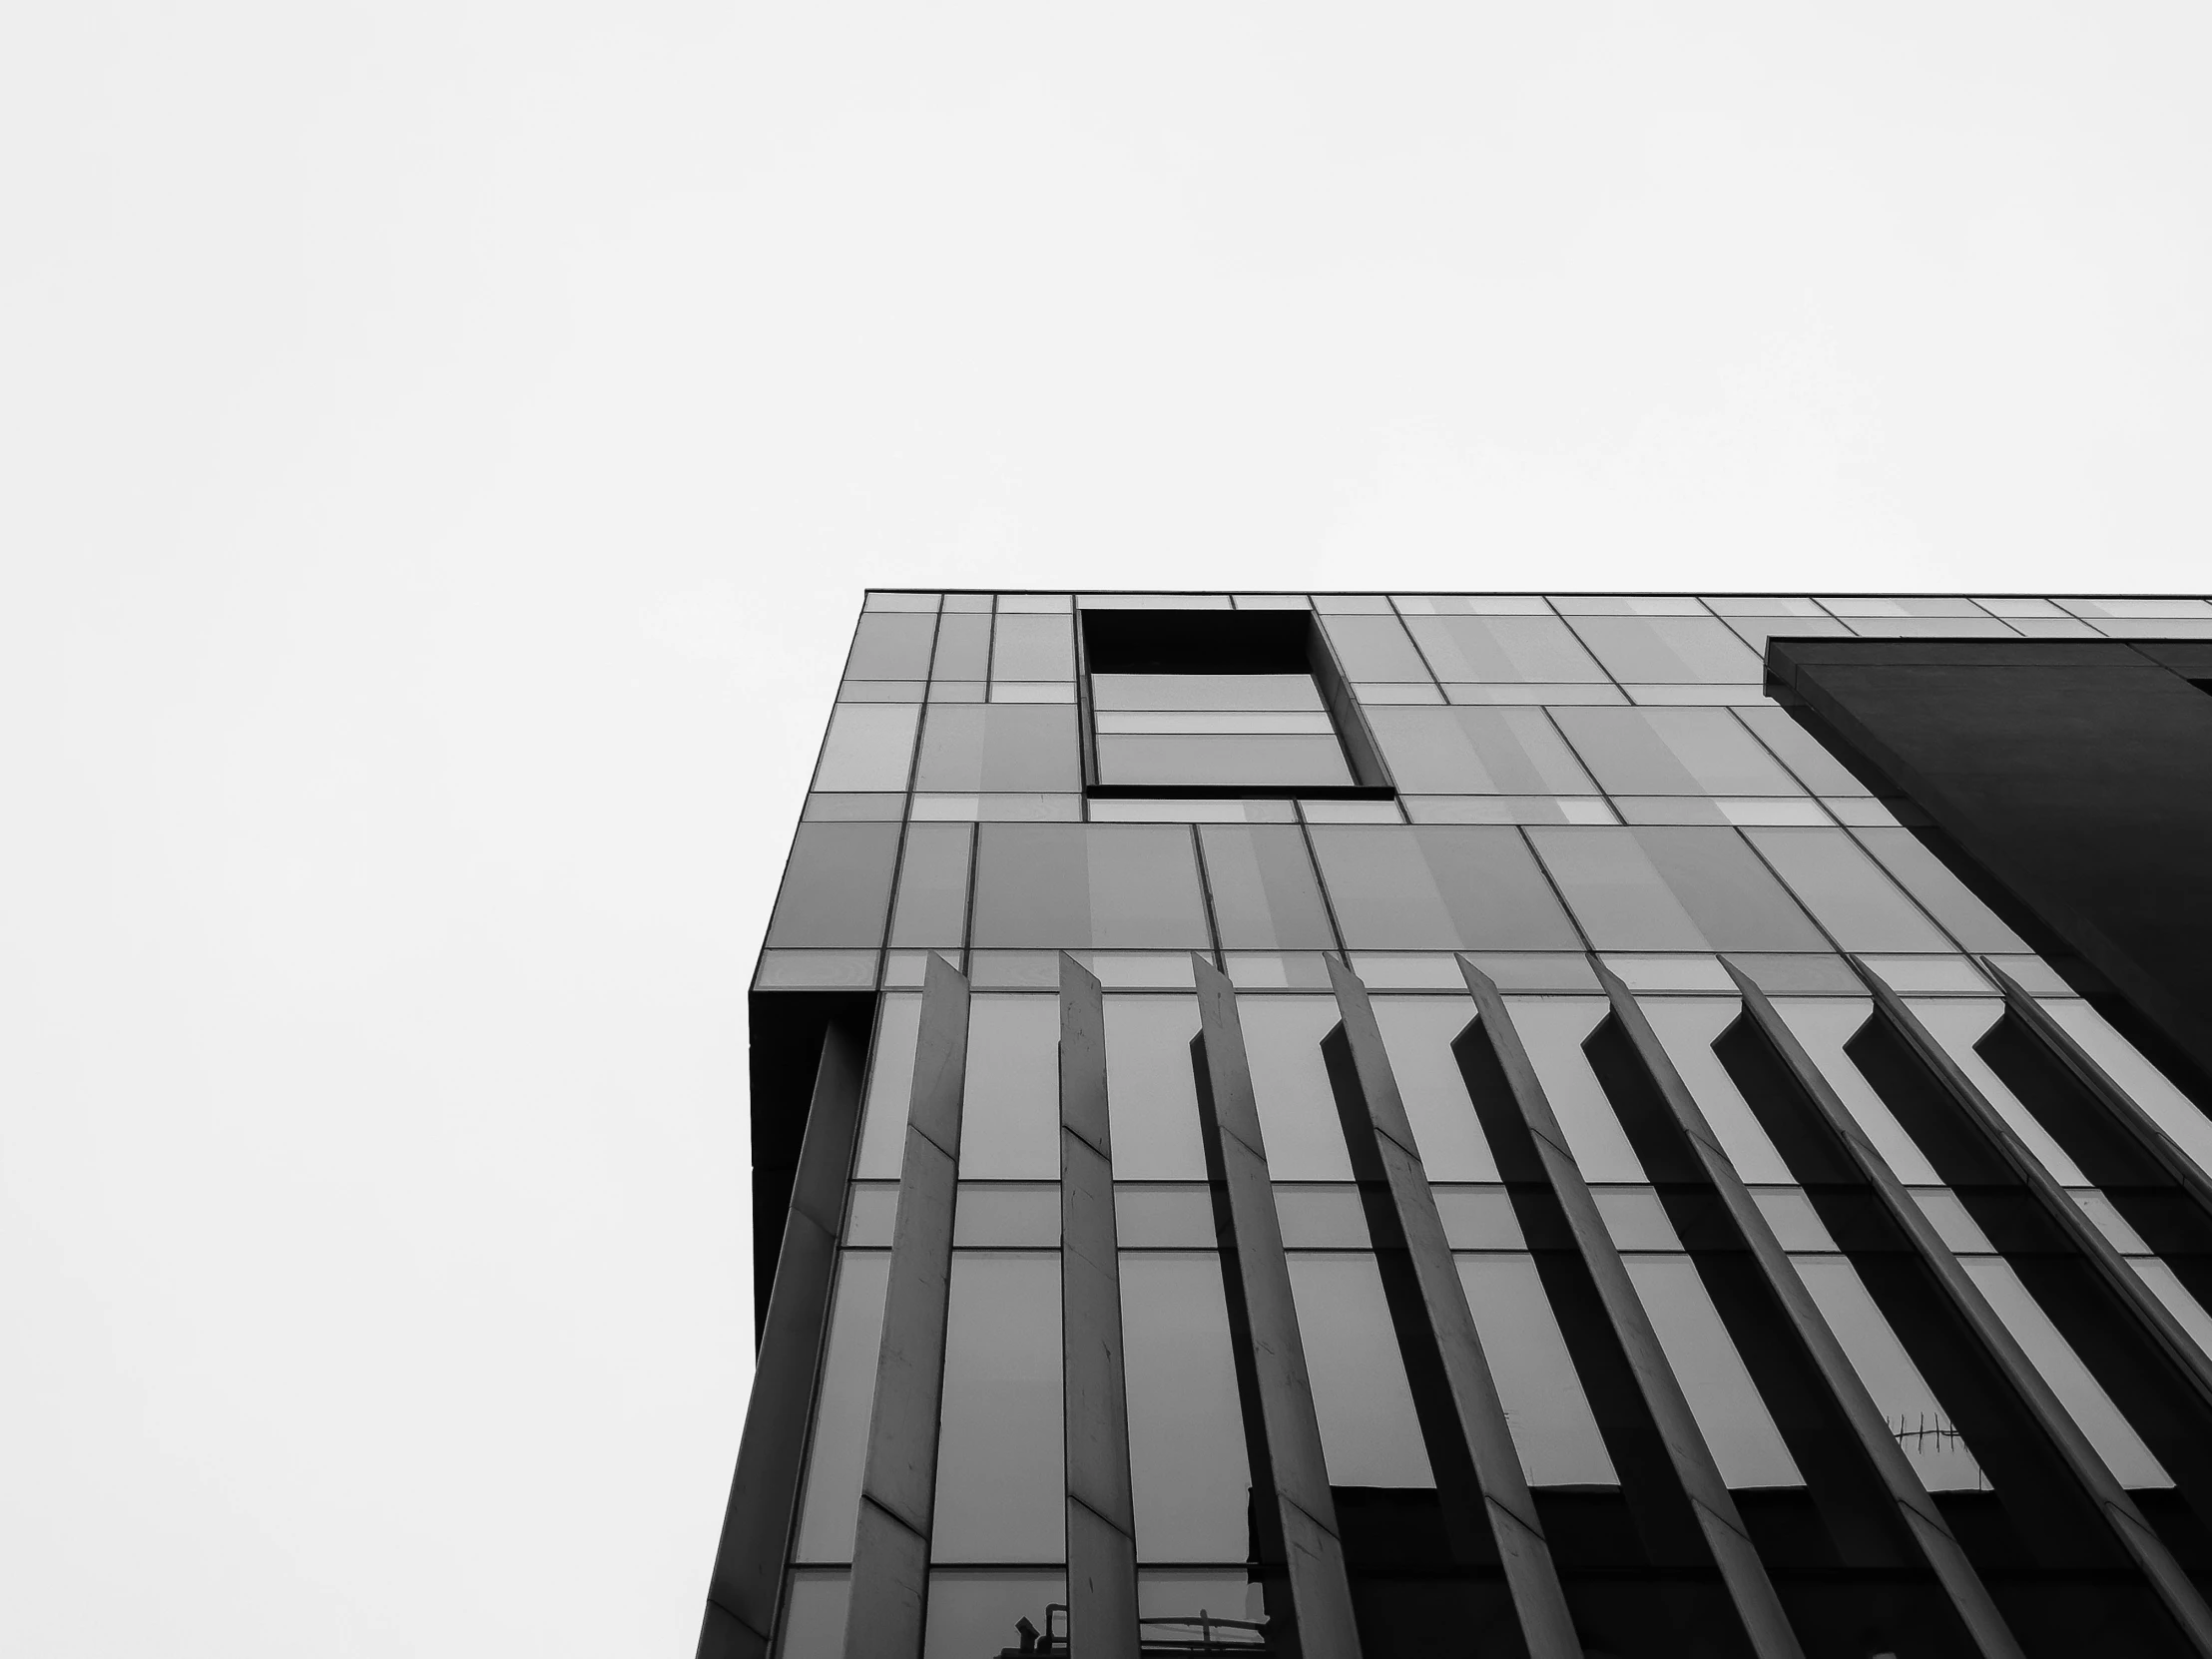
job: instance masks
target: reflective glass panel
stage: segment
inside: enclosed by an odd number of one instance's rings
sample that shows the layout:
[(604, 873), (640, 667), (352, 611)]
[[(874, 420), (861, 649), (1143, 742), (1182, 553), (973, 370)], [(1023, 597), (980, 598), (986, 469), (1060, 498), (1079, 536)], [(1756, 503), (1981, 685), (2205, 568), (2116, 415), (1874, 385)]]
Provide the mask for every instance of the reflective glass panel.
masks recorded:
[(1598, 949), (1653, 950), (1704, 950), (1708, 942), (1639, 846), (1630, 830), (1613, 828), (1531, 829), (1529, 838), (1591, 944)]
[(1684, 683), (1759, 682), (1763, 673), (1760, 658), (1718, 619), (1708, 616), (1626, 617), (1575, 617), (1573, 628), (1609, 672), (1622, 682)]
[(1775, 1008), (1900, 1181), (1912, 1186), (1939, 1184), (1939, 1178), (1931, 1163), (1849, 1057), (1844, 1048), (1868, 1020), (1872, 1006), (1867, 1000), (1776, 999)]
[(980, 830), (972, 943), (980, 947), (1207, 949), (1210, 945), (1190, 830), (1179, 826), (985, 824)]
[(1450, 1045), (1469, 1024), (1474, 1014), (1472, 1002), (1454, 997), (1382, 997), (1374, 998), (1372, 1004), (1426, 1174), (1434, 1182), (1482, 1182), (1498, 1180), (1493, 1160)]
[(1123, 1253), (1120, 1264), (1127, 1404), (1138, 1558), (1143, 1561), (1240, 1561), (1249, 1555), (1250, 1473), (1219, 1258), (1212, 1252), (1167, 1255)]
[(1792, 1263), (1854, 1369), (1926, 1486), (1932, 1491), (1987, 1489), (1987, 1482), (1956, 1427), (1879, 1310), (1849, 1261), (1840, 1255), (1793, 1256)]
[(1201, 1184), (1135, 1184), (1116, 1182), (1115, 1194), (1118, 1240), (1123, 1249), (1213, 1249), (1218, 1242), (1210, 1192)]
[(1725, 708), (1643, 708), (1573, 707), (1554, 710), (1552, 714), (1580, 756), (1608, 792), (1621, 795), (1788, 796), (1802, 793), (1795, 781)]
[(1548, 615), (1455, 615), (1410, 616), (1405, 624), (1438, 680), (1500, 683), (1603, 682), (1605, 674), (1562, 620)]
[(932, 614), (866, 612), (860, 618), (843, 677), (854, 680), (919, 679), (927, 678), (937, 618)]
[(1114, 1172), (1117, 1180), (1162, 1181), (1203, 1181), (1207, 1178), (1190, 1043), (1200, 1028), (1196, 999), (1188, 996), (1110, 996), (1105, 997), (1108, 1103)]
[(1595, 786), (1540, 708), (1371, 708), (1367, 716), (1396, 788), (1409, 793), (1574, 795), (1595, 793)]
[(1340, 1020), (1333, 996), (1243, 996), (1238, 1005), (1271, 1176), (1277, 1181), (1351, 1181), (1352, 1167), (1320, 1047), (1322, 1039)]
[(1771, 706), (1745, 706), (1733, 711), (1790, 769), (1810, 792), (1824, 796), (1867, 796), (1870, 792), (1845, 766), (1783, 708)]
[(1458, 1256), (1456, 1266), (1528, 1484), (1534, 1486), (1617, 1485), (1619, 1481), (1533, 1261), (1527, 1254)]
[(1856, 830), (1857, 837), (1885, 867), (1968, 952), (2021, 952), (2028, 948), (1911, 830), (1874, 828)]
[(1646, 1176), (1581, 1047), (1610, 1010), (1603, 999), (1584, 997), (1508, 998), (1508, 1011), (1584, 1179), (1593, 1183), (1645, 1183)]
[(1052, 1561), (1064, 1558), (1064, 1503), (1059, 1261), (1056, 1253), (954, 1251), (950, 1279), (934, 1517), (930, 1547), (932, 1561)]
[(1075, 791), (1082, 787), (1075, 708), (1060, 704), (931, 704), (924, 728), (914, 787), (921, 792), (1032, 792)]
[(1071, 623), (1068, 615), (1001, 615), (997, 619), (991, 659), (991, 677), (995, 680), (1037, 681), (1072, 680), (1075, 669)]
[(872, 823), (807, 823), (799, 827), (766, 939), (768, 948), (876, 947), (882, 943), (898, 830), (895, 825)]
[(1792, 896), (1733, 829), (1684, 827), (1634, 829), (1632, 836), (1713, 949), (1724, 951), (1777, 951), (1826, 950), (1827, 940)]
[(1304, 835), (1296, 827), (1208, 825), (1198, 830), (1215, 917), (1224, 950), (1331, 949), (1337, 944)]
[(1142, 711), (1239, 710), (1259, 712), (1313, 712), (1325, 710), (1318, 688), (1310, 674), (1133, 674), (1097, 673), (1092, 676), (1093, 706), (1100, 711)]
[(886, 1252), (844, 1251), (840, 1255), (809, 1456), (809, 1468), (794, 1556), (801, 1561), (849, 1561), (851, 1555), (883, 1318), (888, 1259)]
[(940, 681), (978, 681), (987, 678), (990, 646), (991, 618), (988, 613), (946, 614), (939, 622), (931, 677)]
[(978, 995), (971, 1000), (959, 1167), (962, 1180), (1056, 1180), (1059, 1174), (1058, 1044), (1059, 1008), (1057, 997)]
[(1315, 848), (1347, 946), (1356, 949), (1575, 949), (1581, 942), (1517, 832), (1501, 826), (1318, 827), (1312, 831)]
[(1797, 1486), (1805, 1482), (1692, 1263), (1686, 1255), (1627, 1256), (1625, 1265), (1727, 1485), (1732, 1487)]
[(1330, 614), (1320, 619), (1345, 677), (1357, 681), (1428, 681), (1431, 677), (1396, 615), (1356, 615)]
[(916, 705), (840, 703), (834, 705), (813, 787), (819, 792), (905, 792), (911, 775), (914, 735), (920, 712)]
[(790, 1577), (777, 1652), (781, 1659), (841, 1659), (849, 1593), (848, 1573), (797, 1572)]
[(1369, 1253), (1293, 1253), (1288, 1258), (1301, 1339), (1312, 1383), (1330, 1482), (1342, 1486), (1430, 1487), (1434, 1482), (1377, 1264)]
[(1176, 787), (1209, 786), (1312, 788), (1351, 786), (1355, 781), (1335, 735), (1251, 734), (1219, 735), (1118, 735), (1102, 733), (1096, 738), (1099, 780), (1103, 785)]
[(894, 948), (934, 948), (957, 954), (964, 940), (971, 833), (969, 826), (953, 824), (916, 824), (909, 829), (903, 854), (889, 941)]
[(1743, 831), (1842, 948), (1848, 951), (1947, 951), (1951, 945), (1845, 830), (1753, 829)]
[(1065, 1573), (952, 1570), (930, 1571), (922, 1659), (988, 1659), (1021, 1646), (1020, 1622), (1041, 1633), (1047, 1627), (1049, 1606), (1067, 1604)]
[(915, 993), (891, 992), (881, 998), (854, 1170), (855, 1179), (897, 1180), (900, 1176), (918, 1033), (920, 997)]
[(1645, 997), (1638, 1004), (1735, 1170), (1743, 1182), (1788, 1184), (1795, 1178), (1713, 1050), (1713, 1042), (1741, 1016), (1741, 1002), (1737, 998)]
[(2001, 1257), (1961, 1257), (1962, 1266), (2077, 1425), (2123, 1486), (2136, 1489), (2170, 1487), (2174, 1482), (2008, 1265)]

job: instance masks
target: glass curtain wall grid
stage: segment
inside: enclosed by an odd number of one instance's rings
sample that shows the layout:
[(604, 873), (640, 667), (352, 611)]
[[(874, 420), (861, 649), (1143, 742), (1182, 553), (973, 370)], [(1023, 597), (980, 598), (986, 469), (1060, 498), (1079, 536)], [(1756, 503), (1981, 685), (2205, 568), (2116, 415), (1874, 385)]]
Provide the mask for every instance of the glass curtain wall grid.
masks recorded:
[(1761, 662), (1771, 639), (2158, 641), (2212, 638), (2212, 602), (2007, 597), (879, 594), (868, 595), (753, 984), (759, 1368), (700, 1643), (702, 1657), (971, 1659), (1008, 1653), (1303, 1654), (2212, 1656), (2212, 1123), (2171, 1065), (2117, 1028), (2043, 931), (1960, 872), (1920, 807), (1769, 696)]

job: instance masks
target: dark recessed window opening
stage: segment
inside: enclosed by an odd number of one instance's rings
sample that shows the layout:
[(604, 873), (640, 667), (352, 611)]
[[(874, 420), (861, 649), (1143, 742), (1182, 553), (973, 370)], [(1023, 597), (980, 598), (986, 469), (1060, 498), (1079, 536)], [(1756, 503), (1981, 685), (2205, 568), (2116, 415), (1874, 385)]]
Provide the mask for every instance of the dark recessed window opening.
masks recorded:
[(1287, 795), (1340, 798), (1388, 798), (1392, 792), (1370, 735), (1323, 635), (1308, 612), (1086, 611), (1082, 629), (1086, 788), (1094, 797), (1221, 797)]

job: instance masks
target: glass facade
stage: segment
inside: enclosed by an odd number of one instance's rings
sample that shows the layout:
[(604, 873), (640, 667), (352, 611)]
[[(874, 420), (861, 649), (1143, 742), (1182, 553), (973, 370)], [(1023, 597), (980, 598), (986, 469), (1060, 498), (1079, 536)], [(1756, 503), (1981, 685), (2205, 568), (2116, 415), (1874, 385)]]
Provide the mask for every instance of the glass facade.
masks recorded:
[[(1917, 802), (1858, 767), (1765, 679), (1771, 640), (2187, 639), (2205, 601), (1788, 596), (876, 594), (862, 612), (755, 977), (756, 1115), (785, 1114), (766, 1250), (782, 1250), (739, 1482), (701, 1653), (987, 1655), (1089, 1646), (1126, 1653), (2050, 1654), (2212, 1651), (2212, 1128), (2187, 1076), (2068, 977), (2043, 931), (1962, 871)], [(775, 1073), (759, 1059), (767, 1029), (796, 1056)]]

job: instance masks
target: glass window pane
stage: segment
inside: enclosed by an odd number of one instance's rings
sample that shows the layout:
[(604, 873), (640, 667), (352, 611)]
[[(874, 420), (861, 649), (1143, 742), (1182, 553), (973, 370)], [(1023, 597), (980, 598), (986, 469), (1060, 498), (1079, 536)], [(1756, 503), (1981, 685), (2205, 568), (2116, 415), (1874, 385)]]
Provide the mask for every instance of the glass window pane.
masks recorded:
[(1615, 679), (1624, 682), (1681, 683), (1760, 682), (1762, 675), (1761, 659), (1718, 619), (1711, 617), (1584, 617), (1574, 618), (1574, 629)]
[(1744, 706), (1733, 712), (1793, 771), (1809, 792), (1825, 796), (1866, 796), (1871, 792), (1856, 777), (1785, 709), (1769, 706)]
[(1627, 829), (1598, 828), (1538, 829), (1529, 830), (1530, 840), (1592, 945), (1599, 949), (1650, 950), (1704, 950), (1708, 943)]
[(940, 619), (931, 676), (937, 680), (984, 680), (988, 674), (991, 622), (989, 613), (946, 614)]
[(1333, 996), (1255, 996), (1239, 998), (1239, 1010), (1271, 1175), (1278, 1181), (1350, 1181), (1354, 1174), (1320, 1047), (1322, 1039), (1340, 1020)]
[(1430, 675), (1395, 615), (1333, 615), (1320, 618), (1345, 677), (1357, 681), (1430, 681)]
[(1120, 1261), (1127, 1404), (1138, 1558), (1148, 1562), (1244, 1560), (1249, 1554), (1250, 1475), (1220, 1264), (1213, 1252), (1170, 1255), (1124, 1253)]
[(959, 1167), (962, 1180), (1057, 1180), (1059, 1173), (1058, 1043), (1059, 1010), (1057, 997), (978, 995), (971, 1000)]
[(2042, 1001), (2043, 1008), (2089, 1055), (2202, 1169), (2212, 1171), (2212, 1121), (2096, 1012), (2084, 999), (2065, 997)]
[(1434, 1482), (1377, 1264), (1372, 1254), (1291, 1253), (1289, 1263), (1302, 1344), (1311, 1380), (1330, 1483), (1337, 1486), (1433, 1487)]
[(1577, 949), (1581, 942), (1516, 830), (1501, 826), (1322, 827), (1313, 830), (1314, 845), (1348, 949)]
[(1047, 1607), (1068, 1602), (1065, 1572), (1029, 1572), (934, 1570), (930, 1572), (922, 1659), (988, 1659), (1021, 1646), (1020, 1620), (1041, 1633), (1048, 1624)]
[(1596, 787), (1540, 708), (1371, 708), (1367, 716), (1396, 788), (1403, 792), (1451, 794), (1592, 794)]
[(916, 993), (894, 992), (882, 996), (869, 1066), (869, 1074), (854, 1172), (855, 1179), (896, 1180), (900, 1178), (917, 1041), (920, 998)]
[(1800, 1486), (1804, 1480), (1688, 1256), (1628, 1256), (1624, 1262), (1726, 1484), (1731, 1487)]
[(914, 784), (917, 791), (942, 793), (1075, 791), (1081, 787), (1076, 711), (1072, 706), (1056, 704), (934, 704), (929, 707)]
[(849, 1594), (849, 1575), (841, 1572), (798, 1572), (790, 1577), (777, 1651), (780, 1659), (841, 1659)]
[(1793, 1256), (1792, 1264), (1901, 1446), (1930, 1490), (1983, 1490), (1988, 1484), (1954, 1423), (1918, 1370), (1847, 1259), (1840, 1256)]
[(905, 792), (911, 775), (914, 733), (921, 709), (913, 704), (834, 704), (813, 788), (819, 792)]
[(1213, 1249), (1218, 1242), (1210, 1192), (1205, 1186), (1193, 1184), (1138, 1185), (1117, 1181), (1115, 1195), (1118, 1238), (1123, 1249)]
[(1453, 997), (1384, 997), (1373, 999), (1374, 1010), (1425, 1171), (1432, 1182), (1490, 1182), (1499, 1179), (1495, 1165), (1450, 1045), (1469, 1024), (1475, 1014), (1471, 1002)]
[(992, 652), (991, 677), (996, 680), (1064, 681), (1073, 679), (1075, 666), (1070, 618), (1066, 615), (999, 615)]
[(1920, 1148), (1893, 1115), (1846, 1052), (1846, 1045), (1868, 1021), (1872, 1004), (1865, 1000), (1817, 1000), (1776, 998), (1773, 1005), (1898, 1179), (1909, 1186), (1939, 1184), (1940, 1178)]
[(1261, 734), (1211, 735), (1099, 735), (1096, 742), (1100, 783), (1116, 786), (1344, 787), (1355, 782), (1336, 736)]
[(1713, 949), (1724, 951), (1827, 950), (1829, 943), (1792, 896), (1733, 829), (1688, 827), (1638, 828), (1631, 834)]
[(1844, 830), (1754, 830), (1743, 831), (1842, 948), (1848, 951), (1950, 951), (1951, 945)]
[(849, 1561), (851, 1555), (883, 1318), (888, 1257), (884, 1252), (844, 1251), (840, 1256), (809, 1457), (809, 1469), (794, 1557), (804, 1561)]
[(1599, 682), (1607, 677), (1565, 623), (1550, 615), (1433, 615), (1407, 618), (1406, 625), (1439, 680), (1502, 683)]
[(1644, 997), (1638, 1003), (1740, 1179), (1747, 1183), (1789, 1184), (1796, 1179), (1713, 1050), (1713, 1042), (1741, 1015), (1741, 1003), (1734, 998)]
[(1191, 832), (1181, 826), (1018, 824), (987, 824), (980, 828), (972, 942), (979, 947), (1207, 949), (1210, 945)]
[(804, 823), (798, 830), (766, 939), (767, 948), (878, 947), (882, 942), (898, 833), (896, 825), (869, 823)]
[(915, 824), (908, 830), (899, 877), (890, 938), (893, 948), (933, 948), (957, 954), (964, 940), (972, 831), (968, 826), (953, 824)]
[(1195, 998), (1184, 996), (1108, 996), (1104, 999), (1108, 1082), (1108, 1106), (1114, 1170), (1116, 1180), (1203, 1181), (1207, 1178), (1190, 1043), (1201, 1025)]
[(2003, 1258), (1961, 1257), (1962, 1266), (2074, 1421), (2122, 1485), (2131, 1489), (2172, 1487), (2173, 1481)]
[(1125, 711), (1222, 710), (1313, 712), (1325, 709), (1317, 685), (1310, 674), (1131, 674), (1097, 673), (1091, 676), (1095, 709)]
[(1646, 1183), (1647, 1177), (1581, 1046), (1609, 1012), (1609, 1005), (1602, 999), (1583, 997), (1508, 998), (1508, 1011), (1584, 1179), (1593, 1183)]
[(930, 1549), (932, 1561), (1052, 1561), (1064, 1558), (1064, 1504), (1059, 1262), (1057, 1254), (955, 1251), (950, 1276), (935, 1506)]
[(1802, 794), (1795, 781), (1726, 709), (1702, 708), (1567, 707), (1554, 710), (1554, 717), (1580, 756), (1608, 792), (1625, 795), (1697, 795), (1764, 796)]
[(1223, 949), (1333, 949), (1337, 943), (1303, 832), (1295, 827), (1207, 825), (1199, 830), (1209, 888)]
[(927, 678), (937, 617), (933, 614), (867, 612), (860, 617), (844, 673), (846, 679), (923, 679)]
[(1515, 1254), (1457, 1257), (1457, 1268), (1528, 1483), (1532, 1486), (1616, 1485), (1620, 1484), (1531, 1256)]
[(1984, 904), (1918, 836), (1908, 830), (1874, 828), (1854, 831), (1859, 839), (1897, 880), (1969, 952), (2025, 952), (2029, 947)]

